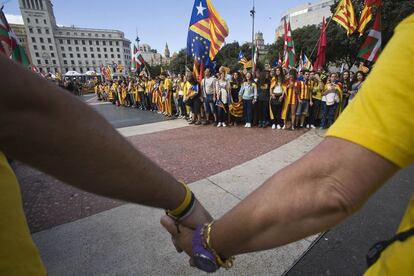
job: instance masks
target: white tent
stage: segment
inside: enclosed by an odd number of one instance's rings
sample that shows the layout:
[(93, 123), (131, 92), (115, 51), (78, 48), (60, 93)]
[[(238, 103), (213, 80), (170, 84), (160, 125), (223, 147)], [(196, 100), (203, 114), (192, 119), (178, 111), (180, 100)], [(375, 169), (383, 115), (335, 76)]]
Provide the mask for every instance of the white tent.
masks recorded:
[(98, 74), (94, 71), (88, 71), (84, 74), (87, 76), (97, 76), (100, 74)]
[(66, 77), (74, 77), (81, 76), (83, 75), (75, 71), (69, 71), (63, 75)]

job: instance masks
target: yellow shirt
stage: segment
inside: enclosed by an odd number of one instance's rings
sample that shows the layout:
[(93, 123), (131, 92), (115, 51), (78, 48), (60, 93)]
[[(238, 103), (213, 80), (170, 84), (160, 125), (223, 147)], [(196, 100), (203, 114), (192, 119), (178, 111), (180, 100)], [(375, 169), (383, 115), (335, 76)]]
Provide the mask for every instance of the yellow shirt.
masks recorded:
[(172, 90), (172, 83), (171, 79), (167, 78), (166, 78), (164, 82), (164, 86), (163, 86), (165, 90), (170, 91)]
[[(414, 85), (412, 78), (414, 71), (412, 64), (414, 53), (414, 14), (402, 22), (396, 29), (394, 36), (385, 49), (376, 63), (374, 68), (354, 100), (348, 107), (328, 132), (327, 136), (338, 137), (360, 145), (378, 154), (402, 168), (414, 163), (414, 93)], [(414, 235), (403, 242), (396, 242), (383, 251), (379, 260), (367, 270), (366, 275), (414, 275)], [(398, 232), (404, 231), (414, 227), (414, 197), (413, 197), (400, 225)]]
[(25, 275), (46, 275), (46, 271), (43, 265), (36, 247), (31, 238), (30, 232), (25, 218), (21, 196), (18, 182), (4, 155), (0, 151), (0, 275), (16, 276)]

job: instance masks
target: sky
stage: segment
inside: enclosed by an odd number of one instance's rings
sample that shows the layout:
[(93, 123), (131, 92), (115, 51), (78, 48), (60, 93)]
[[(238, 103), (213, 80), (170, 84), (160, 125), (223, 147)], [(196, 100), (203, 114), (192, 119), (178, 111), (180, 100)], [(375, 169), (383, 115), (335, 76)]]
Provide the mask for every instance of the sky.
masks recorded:
[[(112, 29), (124, 31), (126, 37), (134, 43), (137, 33), (142, 43), (146, 43), (163, 54), (166, 42), (168, 43), (171, 53), (178, 51), (186, 46), (187, 33), (193, 5), (195, 0), (92, 0), (52, 0), (56, 20), (58, 25), (105, 29)], [(211, 0), (214, 6), (227, 23), (230, 33), (225, 42), (229, 43), (235, 41), (242, 43), (251, 40), (252, 21), (250, 16), (253, 0)], [(275, 39), (275, 30), (278, 26), (283, 12), (290, 8), (309, 2), (317, 2), (308, 0), (255, 0), (256, 14), (255, 30), (263, 32), (265, 43), (273, 43)], [(0, 4), (6, 2), (4, 11), (9, 21), (20, 19), (17, 17), (11, 15), (20, 15), (18, 0), (0, 0)]]

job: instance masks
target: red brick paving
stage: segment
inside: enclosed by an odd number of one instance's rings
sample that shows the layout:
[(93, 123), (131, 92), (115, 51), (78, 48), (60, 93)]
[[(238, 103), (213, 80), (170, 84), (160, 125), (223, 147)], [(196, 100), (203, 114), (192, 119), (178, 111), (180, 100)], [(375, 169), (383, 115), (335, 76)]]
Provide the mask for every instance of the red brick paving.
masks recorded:
[[(246, 129), (241, 127), (223, 128), (218, 129), (212, 126), (196, 126), (131, 137), (129, 139), (135, 146), (177, 178), (189, 182), (193, 182), (221, 172), (248, 161), (279, 147), (303, 134), (305, 131), (274, 131), (270, 129)], [(26, 215), (31, 231), (36, 232), (79, 219), (122, 205), (122, 202), (104, 198), (78, 190), (42, 173), (18, 163), (13, 166), (20, 181)]]

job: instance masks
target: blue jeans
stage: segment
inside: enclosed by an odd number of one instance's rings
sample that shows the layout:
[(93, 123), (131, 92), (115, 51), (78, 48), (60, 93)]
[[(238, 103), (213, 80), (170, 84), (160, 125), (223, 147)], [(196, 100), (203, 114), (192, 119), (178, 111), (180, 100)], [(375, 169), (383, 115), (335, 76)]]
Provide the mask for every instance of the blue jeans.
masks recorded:
[(321, 125), (322, 128), (327, 128), (331, 126), (334, 122), (334, 119), (336, 111), (338, 104), (336, 103), (333, 105), (328, 106), (326, 103), (327, 102), (322, 102), (322, 109), (323, 111)]
[(214, 96), (212, 95), (206, 95), (208, 96), (204, 97), (204, 108), (206, 113), (209, 114), (214, 114), (215, 112), (215, 107)]
[(253, 119), (253, 115), (252, 111), (253, 107), (252, 100), (243, 100), (243, 103), (244, 115), (246, 123), (250, 123), (251, 124)]

